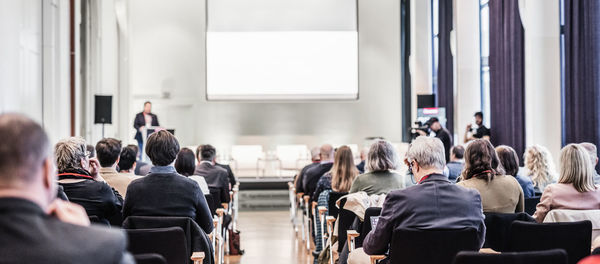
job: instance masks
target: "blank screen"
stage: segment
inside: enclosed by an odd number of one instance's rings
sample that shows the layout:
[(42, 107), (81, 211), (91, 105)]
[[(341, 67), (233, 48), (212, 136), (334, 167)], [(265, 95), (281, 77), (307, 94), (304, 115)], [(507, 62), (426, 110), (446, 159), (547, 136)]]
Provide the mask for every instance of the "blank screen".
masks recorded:
[(356, 28), (356, 2), (346, 0), (208, 0), (208, 27), (206, 44), (207, 90), (207, 98), (217, 100), (262, 100), (349, 99), (356, 99), (358, 95), (358, 36)]

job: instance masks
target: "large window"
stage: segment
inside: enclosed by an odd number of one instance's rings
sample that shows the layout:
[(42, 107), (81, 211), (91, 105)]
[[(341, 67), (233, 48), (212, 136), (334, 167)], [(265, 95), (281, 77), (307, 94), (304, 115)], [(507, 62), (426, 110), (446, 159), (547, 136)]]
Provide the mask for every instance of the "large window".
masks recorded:
[(489, 42), (490, 38), (489, 21), (489, 0), (480, 0), (479, 4), (480, 4), (479, 20), (480, 24), (480, 76), (481, 98), (481, 110), (487, 118), (484, 118), (484, 124), (488, 127), (490, 126), (489, 122), (490, 104), (490, 78), (489, 55)]
[(432, 36), (431, 41), (432, 75), (432, 93), (437, 95), (438, 89), (438, 82), (439, 52), (439, 0), (431, 0), (431, 34)]

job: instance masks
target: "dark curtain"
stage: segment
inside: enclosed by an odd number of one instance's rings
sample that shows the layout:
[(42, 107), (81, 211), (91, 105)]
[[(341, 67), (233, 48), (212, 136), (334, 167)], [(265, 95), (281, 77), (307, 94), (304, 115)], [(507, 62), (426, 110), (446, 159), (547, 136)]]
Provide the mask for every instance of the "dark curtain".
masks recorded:
[(402, 66), (401, 75), (402, 86), (401, 84), (402, 98), (401, 100), (402, 104), (402, 134), (404, 142), (410, 142), (411, 138), (410, 129), (412, 125), (412, 108), (411, 97), (412, 99), (411, 79), (409, 63), (409, 58), (411, 53), (410, 40), (410, 0), (401, 0), (401, 7), (401, 62)]
[(447, 122), (446, 127), (452, 135), (453, 134), (454, 122), (454, 83), (453, 76), (454, 72), (453, 65), (453, 56), (451, 52), (451, 48), (450, 35), (453, 28), (453, 0), (439, 0), (439, 32), (438, 39), (439, 43), (438, 68), (438, 93), (437, 97), (438, 103), (438, 107), (445, 107)]
[(565, 20), (564, 31), (564, 48), (565, 62), (564, 99), (563, 108), (564, 112), (563, 135), (563, 144), (589, 142), (600, 145), (600, 101), (600, 1), (594, 0), (564, 0), (564, 16)]
[(524, 87), (524, 31), (520, 17), (518, 6), (518, 0), (489, 0), (490, 33), (490, 55), (489, 59), (490, 73), (490, 96), (491, 140), (494, 145), (507, 145), (513, 147), (522, 159), (525, 147), (525, 121), (524, 102), (525, 98)]

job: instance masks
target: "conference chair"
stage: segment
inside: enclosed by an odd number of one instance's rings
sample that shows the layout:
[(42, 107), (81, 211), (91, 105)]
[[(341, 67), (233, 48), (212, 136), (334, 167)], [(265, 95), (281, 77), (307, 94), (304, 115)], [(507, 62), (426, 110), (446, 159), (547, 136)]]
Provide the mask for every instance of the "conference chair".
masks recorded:
[(535, 222), (535, 220), (529, 215), (525, 213), (504, 214), (502, 213), (488, 213), (484, 213), (485, 217), (486, 233), (485, 238), (485, 242), (483, 248), (490, 248), (496, 251), (501, 252), (506, 251), (510, 227), (513, 222), (516, 221)]
[(209, 193), (204, 195), (206, 200), (209, 207), (209, 209), (211, 213), (211, 215), (215, 215), (216, 213), (217, 206), (216, 205), (213, 195)]
[(310, 196), (305, 194), (302, 198), (303, 200), (305, 216), (303, 218), (306, 222), (304, 223), (306, 227), (305, 231), (306, 233), (306, 238), (305, 243), (306, 241), (306, 247), (307, 251), (310, 251), (310, 244), (311, 234), (310, 230), (311, 224), (310, 209), (311, 211)]
[(524, 211), (528, 214), (532, 216), (535, 213), (537, 204), (540, 202), (540, 196), (534, 196), (536, 197), (525, 198), (524, 203)]
[(354, 212), (344, 209), (345, 204), (347, 199), (342, 199), (340, 202), (339, 212), (336, 222), (337, 220), (338, 234), (337, 232), (338, 240), (338, 247), (337, 253), (341, 253), (343, 249), (343, 245), (347, 242), (347, 232), (351, 226), (354, 221), (357, 217)]
[(337, 200), (338, 200), (342, 197), (348, 194), (347, 192), (343, 193), (337, 192), (330, 192), (329, 196), (328, 205), (328, 215), (336, 217), (338, 216), (339, 210), (337, 206), (336, 205)]
[(133, 255), (134, 259), (137, 264), (167, 264), (166, 260), (162, 255), (154, 253), (147, 253), (145, 254), (141, 254)]
[(90, 222), (96, 224), (103, 225), (101, 226), (109, 227), (111, 226), (109, 221), (105, 219), (99, 217), (95, 215), (90, 215), (89, 218)]
[(594, 241), (600, 234), (600, 210), (576, 210), (558, 209), (554, 209), (547, 213), (547, 214), (543, 221), (545, 223), (571, 222), (575, 222), (579, 221), (590, 220), (592, 223), (592, 236), (591, 240)]
[(347, 240), (349, 252), (353, 251), (356, 248), (362, 247), (363, 242), (367, 234), (372, 230), (371, 221), (371, 217), (380, 216), (381, 214), (382, 207), (370, 207), (365, 210), (364, 220), (360, 226), (359, 225), (359, 230), (347, 230)]
[[(394, 231), (390, 246), (389, 255), (390, 263), (417, 264), (427, 263), (430, 264), (446, 264), (451, 263), (458, 252), (463, 251), (477, 251), (480, 249), (477, 231), (475, 228), (465, 228), (463, 229), (425, 230), (411, 229), (399, 229)], [(383, 255), (370, 256), (372, 263), (385, 258)]]
[(290, 220), (294, 229), (294, 230), (297, 234), (298, 228), (297, 230), (296, 219), (296, 209), (295, 192), (295, 188), (293, 182), (288, 182), (288, 193), (290, 205)]
[(303, 242), (306, 239), (308, 239), (304, 236), (306, 235), (305, 228), (305, 216), (304, 212), (305, 210), (304, 201), (302, 198), (304, 194), (303, 192), (298, 192), (300, 193), (296, 193), (296, 198), (298, 206), (301, 211), (301, 224), (300, 222), (301, 230), (301, 237)]
[[(333, 244), (332, 240), (332, 236), (336, 219), (335, 217), (331, 216), (327, 216), (326, 219), (327, 230), (329, 235), (328, 236), (328, 241), (330, 261), (330, 264), (334, 264), (333, 253), (332, 244)], [(338, 240), (338, 244), (339, 246), (339, 242)]]
[(129, 241), (128, 249), (133, 255), (141, 254), (154, 253), (163, 256), (167, 263), (172, 264), (188, 264), (188, 256), (186, 252), (186, 244), (184, 232), (180, 227), (169, 227), (167, 228), (139, 229), (125, 229), (127, 233)]
[(550, 249), (552, 250), (523, 252), (512, 252), (497, 254), (489, 254), (474, 252), (462, 251), (457, 254), (454, 260), (454, 264), (483, 264), (481, 263), (490, 264), (566, 264), (568, 263), (566, 250), (560, 249)]
[(215, 263), (215, 259), (213, 257), (214, 248), (211, 244), (211, 241), (208, 236), (193, 219), (186, 217), (154, 216), (131, 216), (126, 218), (123, 224), (123, 228), (132, 230), (161, 228), (178, 227), (182, 229), (184, 233), (185, 245), (184, 249), (186, 256), (186, 260), (196, 252), (204, 252), (205, 254), (204, 264), (211, 264)]
[(575, 264), (584, 257), (590, 255), (591, 243), (592, 223), (588, 220), (584, 221), (567, 223), (545, 223), (541, 224), (518, 221), (513, 222), (511, 226), (510, 231), (508, 247), (508, 251), (520, 252), (527, 251), (545, 250), (552, 249), (564, 249), (568, 255), (568, 263)]

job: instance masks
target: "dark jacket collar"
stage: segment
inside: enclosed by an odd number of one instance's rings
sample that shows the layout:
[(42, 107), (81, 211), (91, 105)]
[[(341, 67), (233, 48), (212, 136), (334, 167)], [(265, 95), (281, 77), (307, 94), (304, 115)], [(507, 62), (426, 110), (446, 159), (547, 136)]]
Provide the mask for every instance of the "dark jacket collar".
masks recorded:
[(2, 215), (13, 212), (29, 214), (36, 214), (45, 215), (45, 213), (41, 207), (35, 203), (31, 201), (22, 198), (10, 197), (0, 198), (0, 215)]
[(422, 181), (421, 184), (429, 182), (438, 181), (442, 181), (450, 183), (450, 182), (446, 176), (442, 174), (430, 174), (427, 178)]

